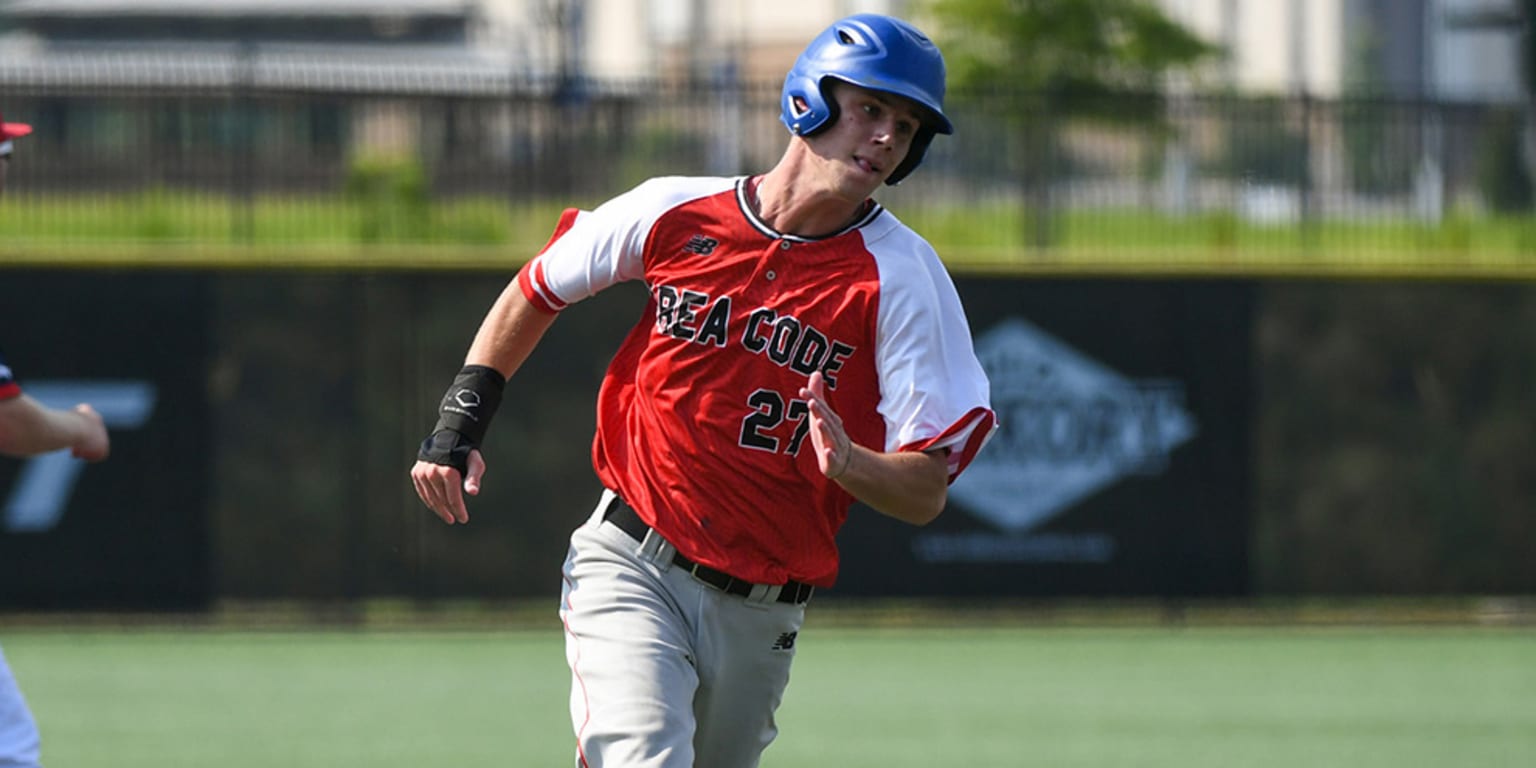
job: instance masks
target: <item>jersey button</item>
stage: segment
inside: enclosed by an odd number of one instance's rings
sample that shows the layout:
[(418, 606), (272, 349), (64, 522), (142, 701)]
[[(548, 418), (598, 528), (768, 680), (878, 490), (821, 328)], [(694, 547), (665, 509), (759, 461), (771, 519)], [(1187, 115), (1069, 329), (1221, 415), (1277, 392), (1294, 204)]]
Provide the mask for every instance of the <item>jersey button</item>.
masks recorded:
[(781, 250), (787, 250), (791, 248), (791, 241), (783, 240), (780, 245)]
[(776, 272), (772, 270), (768, 270), (765, 274), (765, 278), (770, 281), (776, 280)]

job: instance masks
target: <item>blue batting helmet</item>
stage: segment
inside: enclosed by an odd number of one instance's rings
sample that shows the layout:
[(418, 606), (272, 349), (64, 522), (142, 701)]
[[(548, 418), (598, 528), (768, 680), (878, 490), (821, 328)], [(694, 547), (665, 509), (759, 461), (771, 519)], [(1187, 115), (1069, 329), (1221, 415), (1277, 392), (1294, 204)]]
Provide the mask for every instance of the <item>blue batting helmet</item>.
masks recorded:
[(907, 155), (885, 182), (895, 185), (920, 164), (935, 133), (953, 134), (953, 127), (942, 108), (945, 86), (945, 65), (938, 47), (918, 29), (900, 19), (876, 14), (857, 14), (835, 22), (808, 45), (786, 77), (781, 97), (781, 119), (792, 133), (806, 137), (835, 122), (837, 107), (824, 90), (826, 78), (833, 78), (862, 87), (901, 96), (916, 102), (927, 116), (913, 140)]

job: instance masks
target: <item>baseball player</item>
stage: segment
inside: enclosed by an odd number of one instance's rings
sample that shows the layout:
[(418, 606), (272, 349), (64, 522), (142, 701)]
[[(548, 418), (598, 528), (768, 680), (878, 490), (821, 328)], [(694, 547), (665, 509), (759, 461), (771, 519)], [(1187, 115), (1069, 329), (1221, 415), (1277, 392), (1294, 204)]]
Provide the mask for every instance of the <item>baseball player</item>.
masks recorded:
[[(21, 457), (67, 448), (78, 458), (96, 462), (107, 457), (109, 449), (108, 435), (101, 417), (88, 405), (82, 404), (68, 411), (47, 408), (23, 394), (0, 351), (0, 456)], [(0, 652), (0, 768), (36, 768), (39, 764), (39, 735), (36, 725), (2, 652)]]
[[(22, 393), (0, 352), (0, 454), (10, 457), (22, 457), (67, 448), (78, 458), (93, 461), (105, 460), (109, 451), (108, 433), (100, 416), (87, 404), (79, 404), (72, 410), (57, 410), (44, 407)], [(39, 764), (39, 734), (32, 716), (2, 653), (0, 653), (0, 768), (36, 768)]]
[(477, 495), (486, 467), (479, 448), (505, 385), (563, 309), (623, 280), (643, 280), (650, 292), (646, 311), (614, 356), (599, 392), (593, 462), (604, 489), (590, 518), (573, 533), (564, 569), (562, 604), (578, 767), (753, 767), (776, 734), (774, 713), (783, 696), (807, 602), (838, 576), (836, 534), (855, 500), (908, 523), (925, 524), (942, 512), (949, 484), (970, 462), (995, 427), (987, 385), (953, 284), (930, 246), (869, 196), (914, 171), (935, 135), (953, 131), (943, 111), (944, 65), (939, 50), (917, 28), (892, 17), (863, 14), (839, 20), (811, 42), (786, 78), (780, 112), (792, 136), (780, 161), (765, 174), (736, 178), (655, 178), (589, 212), (566, 211), (547, 246), (517, 274), (484, 319), (411, 472), (418, 495), (447, 524), (469, 521), (464, 494)]
[[(23, 393), (0, 350), (0, 456), (23, 457), (69, 448), (75, 457), (90, 461), (106, 459), (110, 449), (108, 433), (101, 417), (89, 404), (81, 404), (68, 411), (47, 408)], [(36, 768), (39, 764), (39, 735), (36, 725), (4, 656), (0, 652), (0, 768)], [(31, 133), (30, 125), (4, 122), (0, 117), (0, 192), (4, 189), (5, 170), (14, 149), (12, 140)]]
[(32, 132), (32, 126), (22, 123), (5, 123), (2, 115), (0, 115), (0, 193), (4, 192), (6, 173), (13, 151), (13, 139), (28, 135)]

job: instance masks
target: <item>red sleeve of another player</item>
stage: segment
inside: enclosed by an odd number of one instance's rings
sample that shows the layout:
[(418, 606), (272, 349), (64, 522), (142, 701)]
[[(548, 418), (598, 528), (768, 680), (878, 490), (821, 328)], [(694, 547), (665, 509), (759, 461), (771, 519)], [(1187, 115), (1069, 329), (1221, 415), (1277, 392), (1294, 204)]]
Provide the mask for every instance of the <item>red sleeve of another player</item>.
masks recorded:
[(583, 212), (575, 208), (568, 208), (563, 211), (551, 236), (535, 258), (524, 265), (517, 275), (518, 285), (525, 297), (538, 309), (549, 314), (554, 314), (564, 309), (568, 304), (553, 293), (546, 280), (543, 263), (540, 257), (557, 241), (573, 227), (579, 217)]
[(0, 400), (12, 399), (20, 396), (22, 392), (20, 387), (6, 363), (3, 355), (0, 355)]
[[(987, 408), (978, 407), (973, 409), (937, 437), (901, 446), (900, 451), (926, 451), (936, 446), (948, 445), (950, 449), (947, 459), (949, 473), (948, 480), (952, 484), (975, 457), (992, 433), (996, 423), (995, 413)], [(964, 437), (957, 442), (955, 438), (963, 433)]]

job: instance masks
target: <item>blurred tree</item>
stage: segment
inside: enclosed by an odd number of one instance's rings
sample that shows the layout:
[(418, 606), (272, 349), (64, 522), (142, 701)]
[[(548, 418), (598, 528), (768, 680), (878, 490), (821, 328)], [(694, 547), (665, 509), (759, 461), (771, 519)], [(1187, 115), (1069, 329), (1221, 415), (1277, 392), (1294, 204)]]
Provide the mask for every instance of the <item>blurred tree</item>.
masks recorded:
[(1033, 210), (1029, 240), (1039, 247), (1050, 244), (1050, 186), (1059, 164), (1057, 139), (1063, 121), (1075, 118), (1162, 125), (1165, 107), (1160, 93), (1170, 72), (1202, 62), (1219, 51), (1146, 0), (926, 0), (918, 5), (935, 20), (935, 37), (945, 53), (950, 85), (959, 103), (971, 95), (980, 96), (1003, 111), (995, 117), (1004, 126), (1005, 146), (981, 146), (997, 168), (1024, 182), (1026, 199)]
[(1378, 27), (1361, 25), (1352, 32), (1350, 43), (1346, 44), (1344, 90), (1347, 97), (1340, 105), (1345, 156), (1351, 188), (1360, 193), (1375, 195), (1402, 193), (1411, 188), (1420, 157), (1418, 153), (1404, 150), (1403, 127), (1416, 123), (1400, 107), (1378, 97), (1383, 89), (1382, 52), (1384, 44)]
[(1522, 125), (1525, 121), (1518, 115), (1506, 110), (1493, 110), (1483, 127), (1476, 162), (1476, 179), (1485, 204), (1493, 211), (1512, 214), (1529, 212), (1536, 197), (1526, 163), (1522, 162)]
[(1116, 117), (1126, 115), (1107, 97), (1159, 91), (1167, 73), (1199, 63), (1219, 51), (1146, 0), (929, 0), (924, 5), (937, 21), (938, 39), (945, 52), (952, 86), (962, 90), (998, 91), (1005, 86), (1009, 92), (1028, 98), (1048, 97), (1053, 108), (1073, 113), (1087, 112)]

